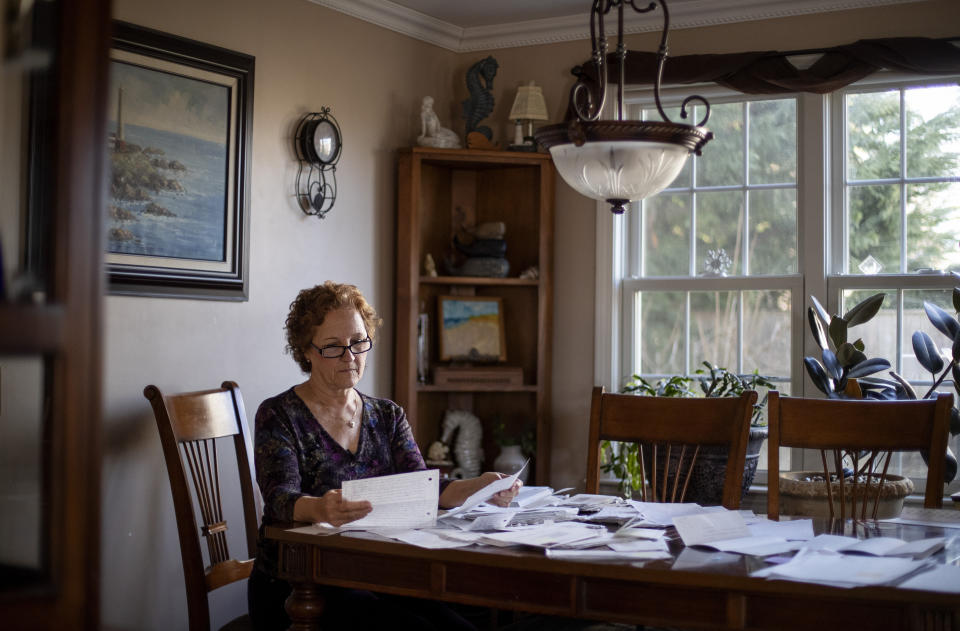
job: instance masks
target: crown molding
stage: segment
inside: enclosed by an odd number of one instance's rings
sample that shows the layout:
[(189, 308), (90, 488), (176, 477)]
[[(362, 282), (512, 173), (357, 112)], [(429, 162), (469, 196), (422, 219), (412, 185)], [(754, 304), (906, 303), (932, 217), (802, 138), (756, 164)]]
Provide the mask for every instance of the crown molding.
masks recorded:
[(386, 0), (308, 0), (311, 2), (434, 45), (456, 52), (461, 52), (461, 44), (464, 38), (464, 29)]
[[(467, 52), (589, 39), (589, 15), (585, 9), (582, 14), (478, 27), (462, 28), (386, 0), (308, 0), (314, 3), (455, 52)], [(921, 0), (726, 0), (721, 3), (716, 0), (686, 0), (670, 8), (671, 30), (795, 16), (917, 2)], [(629, 34), (662, 30), (662, 17), (657, 10), (646, 15), (630, 11), (624, 15), (624, 33)]]

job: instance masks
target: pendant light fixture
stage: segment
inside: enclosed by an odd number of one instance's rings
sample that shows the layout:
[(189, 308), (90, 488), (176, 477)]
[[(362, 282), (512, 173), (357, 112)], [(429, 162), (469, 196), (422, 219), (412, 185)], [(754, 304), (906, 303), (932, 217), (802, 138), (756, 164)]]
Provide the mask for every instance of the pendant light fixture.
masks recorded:
[[(654, 195), (668, 186), (678, 175), (690, 153), (700, 154), (702, 148), (714, 135), (704, 127), (709, 117), (709, 104), (705, 98), (696, 95), (688, 97), (681, 104), (680, 117), (687, 118), (687, 106), (690, 101), (700, 101), (706, 109), (703, 119), (695, 125), (671, 122), (661, 105), (660, 90), (663, 69), (667, 56), (667, 39), (669, 28), (669, 13), (664, 0), (649, 3), (645, 8), (638, 8), (634, 0), (593, 0), (590, 18), (592, 53), (591, 62), (595, 70), (596, 82), (591, 81), (581, 72), (570, 94), (570, 106), (576, 117), (564, 123), (542, 127), (533, 135), (539, 144), (549, 149), (555, 165), (562, 178), (573, 188), (587, 197), (608, 202), (614, 213), (623, 214), (626, 204)], [(659, 5), (664, 13), (664, 24), (657, 59), (654, 93), (655, 102), (661, 121), (624, 120), (624, 91), (626, 48), (623, 42), (624, 5), (640, 13), (652, 12)], [(616, 120), (599, 120), (606, 99), (608, 46), (603, 18), (613, 9), (617, 10), (617, 47), (615, 53), (619, 78), (617, 89)]]

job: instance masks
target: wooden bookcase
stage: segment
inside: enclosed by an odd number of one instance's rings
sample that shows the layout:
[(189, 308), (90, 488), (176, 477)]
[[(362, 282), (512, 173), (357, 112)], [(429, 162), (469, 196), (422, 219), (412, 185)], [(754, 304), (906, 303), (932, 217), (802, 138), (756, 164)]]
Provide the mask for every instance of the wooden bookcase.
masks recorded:
[[(490, 470), (499, 450), (492, 435), (495, 422), (503, 422), (507, 432), (517, 435), (526, 427), (536, 428), (536, 451), (528, 484), (546, 484), (549, 475), (550, 443), (550, 402), (553, 278), (554, 170), (548, 154), (423, 148), (402, 149), (398, 161), (397, 263), (395, 398), (405, 409), (423, 454), (432, 442), (440, 438), (442, 420), (446, 409), (471, 410), (483, 423), (484, 470)], [(437, 297), (444, 295), (496, 297), (502, 299), (507, 357), (503, 365), (522, 368), (523, 384), (498, 385), (484, 382), (434, 385), (431, 369), (447, 363), (438, 361)], [(452, 249), (452, 237), (461, 224), (472, 225), (501, 220), (506, 226), (506, 257), (511, 267), (507, 278), (444, 276), (442, 260)], [(430, 380), (418, 383), (418, 318), (421, 313), (429, 314), (429, 342)], [(427, 253), (435, 259), (440, 277), (425, 276), (423, 264)], [(535, 265), (539, 271), (538, 279), (519, 279), (519, 273)]]

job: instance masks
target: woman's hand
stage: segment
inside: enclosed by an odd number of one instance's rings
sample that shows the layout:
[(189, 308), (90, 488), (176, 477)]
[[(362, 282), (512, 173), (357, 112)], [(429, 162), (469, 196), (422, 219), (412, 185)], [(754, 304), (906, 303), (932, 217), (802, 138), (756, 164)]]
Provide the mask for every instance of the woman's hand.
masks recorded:
[(298, 499), (294, 507), (294, 519), (297, 521), (326, 522), (336, 527), (359, 519), (371, 512), (372, 506), (369, 501), (351, 501), (343, 500), (341, 489), (332, 489), (320, 497), (305, 496)]
[[(503, 507), (508, 507), (510, 503), (517, 495), (522, 485), (521, 481), (518, 478), (510, 488), (497, 493), (487, 501), (492, 504)], [(486, 478), (484, 486), (500, 479), (508, 477), (507, 475), (496, 472), (486, 472), (479, 477), (482, 479)]]
[[(439, 504), (441, 508), (452, 508), (460, 505), (474, 493), (500, 479), (509, 477), (505, 474), (494, 472), (485, 472), (479, 476), (462, 480), (456, 480), (450, 483), (440, 495)], [(518, 479), (510, 488), (497, 493), (487, 501), (493, 504), (503, 507), (507, 507), (519, 491), (522, 484)]]

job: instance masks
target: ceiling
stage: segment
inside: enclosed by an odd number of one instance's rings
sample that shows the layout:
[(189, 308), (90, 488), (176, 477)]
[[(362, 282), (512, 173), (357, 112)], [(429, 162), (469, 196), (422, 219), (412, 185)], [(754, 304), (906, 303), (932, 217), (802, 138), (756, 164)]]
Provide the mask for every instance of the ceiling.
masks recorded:
[[(515, 47), (589, 38), (589, 22), (590, 0), (309, 0), (315, 3), (456, 52)], [(671, 30), (694, 27), (913, 2), (921, 0), (670, 0), (668, 4)], [(625, 12), (625, 34), (662, 29), (662, 13), (659, 9), (641, 15), (628, 7)], [(615, 19), (607, 23), (615, 26)]]

